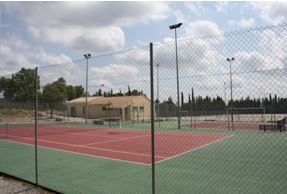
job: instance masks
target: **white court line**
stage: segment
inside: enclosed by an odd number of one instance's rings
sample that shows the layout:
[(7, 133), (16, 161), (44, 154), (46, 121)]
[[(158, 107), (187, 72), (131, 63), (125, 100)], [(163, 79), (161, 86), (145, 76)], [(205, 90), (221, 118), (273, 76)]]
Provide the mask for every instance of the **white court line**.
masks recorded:
[(207, 144), (205, 144), (201, 146), (188, 150), (179, 154), (174, 155), (170, 157), (166, 157), (165, 159), (155, 162), (155, 164), (158, 164), (165, 161), (172, 159), (177, 157), (191, 152), (194, 151), (201, 149), (213, 144), (217, 143), (226, 139), (229, 138), (233, 137), (233, 135), (230, 135), (228, 136), (215, 141), (211, 142)]
[[(112, 137), (107, 135), (103, 135), (91, 133), (83, 134), (83, 131), (82, 133), (76, 132), (70, 132), (66, 133), (61, 133), (57, 134), (57, 133), (49, 135), (47, 136), (50, 136), (57, 135), (55, 136), (59, 135), (64, 134), (62, 135), (69, 134), (74, 134), (80, 136), (87, 136), (91, 137), (92, 136), (107, 137), (115, 138), (119, 138), (121, 137), (116, 137), (112, 136)], [(88, 132), (88, 131), (86, 131), (84, 132)], [(92, 131), (89, 131), (89, 133), (90, 132)]]
[[(39, 141), (50, 143), (56, 144), (60, 145), (71, 146), (77, 147), (90, 149), (95, 150), (109, 151), (110, 152), (120, 153), (132, 155), (148, 157), (152, 157), (151, 156), (150, 154), (142, 154), (133, 152), (129, 152), (114, 150), (102, 148), (90, 147), (82, 145), (78, 145), (65, 143), (58, 142), (47, 140), (45, 140), (39, 139)], [(22, 139), (35, 140), (32, 138), (27, 137), (23, 137), (8, 135), (6, 136), (10, 137), (8, 136)], [(155, 157), (162, 158), (167, 158), (164, 156), (157, 156)]]
[[(142, 165), (146, 166), (150, 166), (150, 164), (143, 163), (139, 162), (130, 161), (128, 160), (124, 160), (112, 158), (101, 156), (94, 155), (88, 154), (77, 152), (65, 150), (63, 150), (55, 148), (51, 148), (43, 146), (39, 146), (38, 144), (38, 147), (45, 149), (52, 150), (52, 151), (56, 150), (62, 152), (70, 153), (79, 155), (91, 157), (95, 158), (99, 158), (111, 160), (116, 161), (128, 163)], [(34, 147), (36, 147), (32, 144), (27, 143), (12, 141), (14, 140), (0, 139), (0, 141), (5, 141), (13, 143), (26, 145)]]
[(147, 137), (151, 135), (140, 135), (142, 136), (137, 136), (125, 138), (122, 138), (114, 140), (109, 140), (95, 143), (83, 144), (82, 145), (84, 146), (97, 145), (105, 143), (114, 142), (127, 140), (132, 139), (144, 137)]

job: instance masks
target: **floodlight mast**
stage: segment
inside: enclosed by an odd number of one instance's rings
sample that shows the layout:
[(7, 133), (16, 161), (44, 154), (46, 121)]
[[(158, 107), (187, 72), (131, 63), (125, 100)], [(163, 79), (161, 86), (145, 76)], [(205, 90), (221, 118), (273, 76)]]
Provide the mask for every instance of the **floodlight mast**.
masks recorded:
[(84, 56), (86, 60), (86, 94), (85, 99), (86, 97), (85, 102), (86, 100), (85, 105), (85, 122), (87, 125), (88, 121), (88, 61), (90, 57), (91, 59), (91, 54), (89, 53), (85, 54), (84, 55)]
[(229, 62), (230, 66), (230, 91), (231, 103), (230, 101), (231, 105), (231, 118), (232, 130), (233, 128), (233, 124), (234, 120), (233, 115), (233, 92), (232, 88), (233, 90), (232, 85), (232, 61), (235, 61), (235, 58), (233, 57), (231, 58), (230, 58), (225, 59)]
[(182, 24), (183, 23), (180, 23), (176, 24), (169, 26), (169, 29), (172, 30), (174, 29), (175, 31), (175, 41), (176, 57), (176, 66), (177, 82), (177, 109), (178, 125), (178, 129), (182, 128), (181, 127), (180, 120), (180, 109), (179, 92), (179, 81), (178, 64), (178, 54), (177, 49), (178, 51), (177, 46), (177, 33), (176, 29), (180, 27)]

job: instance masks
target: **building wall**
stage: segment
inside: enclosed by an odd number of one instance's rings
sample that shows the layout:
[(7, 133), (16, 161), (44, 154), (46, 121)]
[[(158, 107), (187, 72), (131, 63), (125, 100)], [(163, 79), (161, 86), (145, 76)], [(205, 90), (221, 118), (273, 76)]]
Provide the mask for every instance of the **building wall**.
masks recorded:
[[(85, 105), (83, 104), (75, 104), (71, 105), (67, 105), (68, 109), (68, 113), (70, 117), (85, 117), (85, 112), (83, 112), (83, 107), (85, 107)], [(73, 116), (71, 110), (73, 106), (74, 109), (75, 107), (76, 114), (74, 115)]]
[(130, 116), (131, 120), (149, 120), (150, 118), (150, 101), (145, 97), (142, 96), (138, 98), (133, 100), (131, 105), (130, 112)]
[(99, 118), (116, 117), (120, 117), (121, 115), (121, 110), (119, 109), (109, 110), (105, 108), (108, 105), (90, 105), (89, 108), (89, 118)]
[[(107, 110), (103, 108), (107, 106), (108, 105), (89, 105), (88, 110), (89, 118), (105, 118), (110, 116), (111, 117), (121, 117), (121, 119), (126, 121), (131, 120), (136, 120), (134, 121), (141, 120), (149, 120), (150, 118), (150, 100), (143, 96), (131, 100), (131, 103), (125, 107), (126, 108), (120, 109), (120, 108), (112, 110)], [(86, 103), (77, 103), (73, 104), (68, 104), (67, 107), (68, 105), (69, 116), (73, 116), (71, 114), (71, 107), (75, 107), (76, 111), (76, 117), (85, 117), (85, 107), (84, 110), (85, 104)]]

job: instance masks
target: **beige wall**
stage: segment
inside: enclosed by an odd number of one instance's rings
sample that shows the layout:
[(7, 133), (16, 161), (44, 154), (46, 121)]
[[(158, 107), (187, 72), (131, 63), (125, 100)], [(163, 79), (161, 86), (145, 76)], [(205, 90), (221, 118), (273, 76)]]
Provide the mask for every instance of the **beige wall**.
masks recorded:
[[(130, 119), (133, 120), (143, 120), (150, 119), (150, 101), (145, 97), (142, 96), (132, 101), (130, 111)], [(142, 108), (143, 106), (143, 110)]]
[[(150, 119), (150, 101), (144, 96), (133, 99), (129, 105), (125, 107), (126, 111), (126, 112), (122, 109), (118, 109), (110, 110), (110, 116), (109, 114), (109, 110), (104, 110), (102, 109), (108, 105), (89, 105), (88, 110), (89, 114), (89, 118), (96, 118), (115, 117), (121, 117), (122, 121), (124, 119), (125, 121), (130, 120), (143, 120)], [(75, 107), (76, 109), (76, 117), (85, 117), (85, 112), (83, 112), (83, 107), (85, 107), (85, 103), (75, 103), (74, 105), (70, 104), (66, 106), (68, 106), (69, 116), (71, 116), (71, 107)]]
[(89, 118), (98, 118), (115, 117), (120, 117), (121, 115), (121, 111), (120, 109), (108, 110), (104, 110), (102, 109), (108, 105), (90, 105), (89, 108)]
[(67, 106), (68, 108), (69, 113), (68, 111), (70, 117), (71, 115), (72, 117), (71, 112), (71, 107), (74, 107), (76, 110), (76, 117), (85, 117), (85, 113), (83, 113), (83, 110), (84, 104), (76, 104), (72, 105), (69, 105)]

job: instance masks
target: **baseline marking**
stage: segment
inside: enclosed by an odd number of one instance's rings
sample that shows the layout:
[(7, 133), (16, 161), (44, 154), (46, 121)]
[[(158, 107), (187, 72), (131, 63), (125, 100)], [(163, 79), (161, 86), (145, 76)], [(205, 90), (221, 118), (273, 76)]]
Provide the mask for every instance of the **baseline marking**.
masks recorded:
[(172, 159), (177, 157), (188, 153), (194, 151), (201, 149), (213, 144), (217, 143), (226, 139), (229, 138), (233, 137), (233, 135), (231, 135), (226, 137), (225, 137), (209, 143), (207, 144), (205, 144), (201, 146), (194, 148), (178, 154), (174, 155), (170, 157), (166, 157), (165, 159), (155, 162), (155, 164), (158, 164), (165, 161)]
[[(63, 150), (55, 148), (51, 148), (43, 146), (39, 146), (39, 145), (37, 146), (44, 149), (53, 150), (51, 151), (56, 150), (62, 152), (70, 153), (72, 154), (76, 154), (80, 155), (85, 156), (96, 158), (100, 158), (105, 159), (117, 161), (128, 163), (142, 165), (146, 166), (150, 166), (150, 164), (143, 163), (139, 162), (130, 161), (128, 160), (124, 160), (112, 158), (101, 156), (94, 155), (88, 154), (77, 152), (65, 150)], [(34, 147), (34, 145), (32, 144), (21, 142), (16, 142), (12, 140), (2, 139), (1, 138), (0, 142), (1, 140), (13, 143), (26, 145)]]

